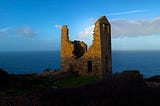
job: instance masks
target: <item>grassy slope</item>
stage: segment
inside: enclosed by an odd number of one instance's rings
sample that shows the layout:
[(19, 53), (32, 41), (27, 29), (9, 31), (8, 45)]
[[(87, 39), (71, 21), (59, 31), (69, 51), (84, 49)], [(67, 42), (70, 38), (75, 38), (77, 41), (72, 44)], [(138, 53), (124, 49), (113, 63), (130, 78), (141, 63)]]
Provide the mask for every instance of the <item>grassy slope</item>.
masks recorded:
[[(28, 93), (32, 93), (30, 92), (36, 91), (53, 87), (72, 87), (80, 85), (83, 85), (88, 83), (93, 82), (99, 79), (98, 77), (84, 76), (79, 76), (73, 73), (67, 73), (67, 76), (59, 77), (58, 79), (54, 80), (54, 78), (52, 80), (52, 77), (54, 77), (56, 76), (43, 76), (39, 77), (36, 75), (16, 75), (15, 79), (10, 79), (15, 81), (8, 83), (6, 87), (1, 87), (0, 92), (0, 96), (11, 96), (22, 95)], [(12, 76), (9, 76), (3, 79), (4, 80), (9, 78)]]
[(71, 87), (75, 86), (82, 85), (93, 82), (97, 80), (99, 80), (99, 78), (98, 77), (88, 76), (73, 76), (66, 78), (58, 80), (57, 82), (56, 80), (56, 84), (60, 85), (58, 86), (67, 87)]

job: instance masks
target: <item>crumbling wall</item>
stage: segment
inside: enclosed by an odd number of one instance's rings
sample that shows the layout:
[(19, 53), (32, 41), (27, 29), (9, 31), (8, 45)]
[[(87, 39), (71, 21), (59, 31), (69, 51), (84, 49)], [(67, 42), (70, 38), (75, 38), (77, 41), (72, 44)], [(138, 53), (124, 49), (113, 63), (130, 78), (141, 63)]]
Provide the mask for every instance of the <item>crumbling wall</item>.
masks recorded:
[[(91, 45), (87, 51), (84, 55), (83, 57), (88, 63), (90, 60), (92, 67), (91, 71), (90, 69), (89, 71), (88, 68), (84, 68), (86, 69), (85, 72), (86, 72), (90, 71), (88, 72), (93, 75), (100, 76), (101, 78), (102, 74), (102, 70), (101, 55), (101, 39), (100, 35), (101, 37), (100, 28), (100, 23), (98, 20), (95, 24), (93, 36), (93, 40)], [(87, 64), (86, 67), (88, 67)]]
[(61, 29), (61, 70), (64, 71), (75, 71), (83, 75), (93, 75), (101, 77), (105, 77), (112, 72), (111, 55), (111, 35), (110, 24), (108, 20), (107, 20), (105, 16), (102, 16), (96, 21), (94, 30), (93, 39), (92, 45), (90, 46), (88, 50), (87, 51), (87, 46), (84, 42), (78, 41), (73, 41), (73, 42), (69, 40), (68, 31), (68, 30), (67, 26), (63, 26)]
[(64, 25), (63, 27), (62, 25), (61, 32), (61, 55), (62, 59), (64, 56), (65, 58), (68, 57), (73, 57), (73, 55), (72, 51), (74, 50), (74, 46), (72, 42), (69, 40), (69, 35), (68, 37), (69, 32), (67, 26), (68, 25)]
[(62, 71), (66, 71), (71, 70), (71, 66), (66, 62), (69, 61), (67, 62), (71, 61), (70, 58), (71, 60), (73, 56), (74, 56), (72, 52), (73, 52), (74, 48), (74, 47), (73, 43), (69, 40), (69, 35), (68, 37), (69, 32), (67, 27), (65, 24), (63, 27), (62, 25), (61, 32), (61, 69)]
[(88, 50), (84, 56), (86, 58), (93, 58), (93, 57), (97, 58), (101, 58), (101, 48), (100, 44), (101, 46), (100, 41), (100, 25), (98, 20), (95, 24), (93, 36), (93, 40), (91, 45)]
[[(109, 21), (107, 20), (105, 16), (100, 17), (97, 21), (96, 20), (93, 36), (93, 40), (92, 44), (89, 48), (87, 52), (85, 53), (84, 58), (87, 58), (91, 60), (92, 62), (93, 60), (93, 73), (97, 73), (99, 74), (95, 74), (103, 77), (107, 76), (107, 74), (111, 74), (112, 70), (112, 66), (111, 62), (112, 64), (111, 55), (111, 29)], [(98, 69), (98, 73), (97, 71)]]
[[(84, 42), (76, 41), (70, 41), (69, 38), (69, 33), (68, 29), (66, 25), (64, 25), (63, 27), (62, 25), (61, 32), (61, 70), (64, 71), (74, 71), (72, 70), (76, 71), (80, 69), (78, 68), (79, 64), (78, 66), (79, 63), (80, 65), (79, 58), (81, 58), (87, 50), (87, 46)], [(76, 69), (77, 68), (79, 69)]]
[(112, 59), (111, 53), (112, 55), (111, 50), (111, 27), (109, 21), (105, 18), (107, 17), (104, 16), (100, 17), (98, 21), (100, 22), (100, 31), (101, 37), (100, 35), (101, 43), (101, 55), (102, 71), (102, 77), (106, 77), (108, 75), (106, 74), (111, 74), (112, 72), (112, 61), (111, 57)]
[(81, 58), (81, 55), (82, 57), (87, 50), (87, 45), (83, 42), (79, 41), (75, 41), (73, 42), (74, 46), (74, 49), (72, 53), (73, 54), (75, 59), (80, 58)]

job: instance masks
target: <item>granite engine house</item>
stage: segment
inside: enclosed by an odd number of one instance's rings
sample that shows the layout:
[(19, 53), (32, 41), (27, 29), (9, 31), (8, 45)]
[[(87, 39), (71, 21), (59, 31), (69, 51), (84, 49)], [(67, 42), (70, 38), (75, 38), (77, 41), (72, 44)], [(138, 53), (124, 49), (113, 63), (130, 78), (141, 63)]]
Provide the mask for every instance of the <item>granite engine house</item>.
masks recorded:
[(62, 26), (61, 29), (61, 54), (60, 52), (61, 60), (61, 71), (72, 71), (76, 72), (81, 75), (86, 75), (97, 76), (101, 78), (105, 78), (107, 75), (112, 73), (112, 69), (111, 42), (111, 26), (109, 22), (105, 16), (101, 16), (95, 23), (95, 25), (93, 35), (93, 40), (91, 45), (88, 49), (87, 46), (84, 42), (80, 41), (70, 41), (69, 36), (69, 30), (67, 27), (67, 25)]

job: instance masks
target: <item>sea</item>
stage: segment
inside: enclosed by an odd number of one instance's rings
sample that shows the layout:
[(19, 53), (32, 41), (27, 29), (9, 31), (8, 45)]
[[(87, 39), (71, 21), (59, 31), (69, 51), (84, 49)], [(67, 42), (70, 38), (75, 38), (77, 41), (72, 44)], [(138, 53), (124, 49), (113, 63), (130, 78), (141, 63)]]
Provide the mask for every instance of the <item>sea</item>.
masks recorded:
[[(0, 52), (0, 69), (2, 69), (12, 74), (22, 74), (35, 73), (39, 73), (43, 72), (47, 68), (55, 70), (60, 69), (60, 51), (38, 51), (26, 52), (22, 51), (24, 52)], [(117, 73), (121, 72), (125, 70), (138, 70), (145, 76), (143, 77), (148, 77), (156, 75), (160, 75), (160, 51), (120, 51), (116, 50), (118, 51), (112, 51), (112, 69), (113, 73)]]

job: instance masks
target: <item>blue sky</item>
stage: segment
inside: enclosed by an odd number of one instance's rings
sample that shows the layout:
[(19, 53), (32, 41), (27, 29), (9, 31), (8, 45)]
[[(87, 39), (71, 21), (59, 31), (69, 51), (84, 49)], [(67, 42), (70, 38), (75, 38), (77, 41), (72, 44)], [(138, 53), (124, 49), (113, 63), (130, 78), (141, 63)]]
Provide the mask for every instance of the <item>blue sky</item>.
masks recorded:
[(103, 15), (105, 15), (111, 23), (112, 29), (112, 49), (115, 50), (160, 50), (160, 14), (160, 10), (159, 6), (160, 2), (159, 0), (106, 0), (0, 0), (0, 51), (26, 51), (49, 50), (59, 50), (60, 46), (60, 29), (61, 25), (68, 25), (70, 33), (70, 39), (72, 40), (76, 39), (85, 41), (87, 44), (91, 44), (92, 39), (92, 35), (93, 25), (96, 19)]

